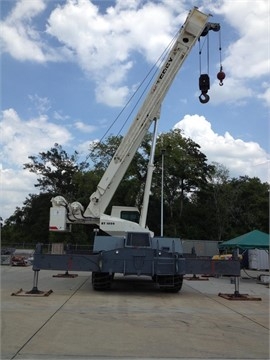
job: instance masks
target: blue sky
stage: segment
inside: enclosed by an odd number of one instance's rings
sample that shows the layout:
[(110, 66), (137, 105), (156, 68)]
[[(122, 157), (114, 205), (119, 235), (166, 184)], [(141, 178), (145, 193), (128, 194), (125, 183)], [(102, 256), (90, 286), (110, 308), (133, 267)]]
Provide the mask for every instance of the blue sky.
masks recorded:
[[(28, 194), (36, 192), (34, 175), (22, 170), (24, 163), (28, 162), (28, 157), (50, 149), (56, 143), (60, 143), (67, 152), (80, 151), (82, 158), (86, 155), (90, 142), (102, 138), (128, 99), (184, 22), (188, 12), (194, 6), (198, 6), (203, 12), (212, 14), (211, 21), (221, 23), (222, 63), (226, 76), (223, 87), (219, 86), (216, 77), (220, 65), (218, 34), (212, 33), (210, 37), (210, 69), (209, 74), (211, 79), (210, 102), (203, 105), (198, 101), (199, 49), (195, 47), (178, 74), (163, 104), (158, 132), (167, 132), (176, 127), (181, 128), (185, 134), (199, 144), (209, 160), (221, 163), (229, 169), (231, 177), (245, 175), (258, 177), (263, 181), (269, 181), (269, 107), (270, 103), (269, 52), (269, 0), (203, 0), (199, 1), (169, 0), (152, 1), (128, 0), (109, 1), (72, 0), (68, 1), (50, 0), (26, 0), (16, 1), (2, 0), (0, 29), (1, 63), (1, 215), (4, 219), (13, 214), (16, 206), (21, 206)], [(109, 130), (109, 134), (118, 134), (124, 119), (120, 120)], [(203, 73), (207, 63), (205, 51), (202, 57)]]

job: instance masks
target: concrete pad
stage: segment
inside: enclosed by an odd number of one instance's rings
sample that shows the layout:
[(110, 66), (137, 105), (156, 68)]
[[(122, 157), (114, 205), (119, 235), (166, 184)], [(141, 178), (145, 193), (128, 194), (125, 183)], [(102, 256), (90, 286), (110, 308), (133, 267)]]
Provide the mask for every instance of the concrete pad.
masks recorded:
[(39, 271), (39, 290), (54, 290), (50, 297), (36, 298), (10, 296), (19, 289), (31, 290), (34, 272), (29, 268), (1, 267), (2, 279), (1, 308), (2, 312), (1, 359), (38, 359), (129, 359), (209, 359), (269, 359), (269, 288), (252, 281), (240, 280), (240, 292), (254, 294), (263, 298), (258, 302), (234, 302), (218, 297), (219, 292), (233, 293), (234, 287), (229, 278), (209, 278), (209, 281), (185, 281), (182, 290), (177, 294), (168, 294), (161, 292), (148, 278), (125, 278), (118, 275), (110, 292), (94, 292), (91, 286), (91, 276), (88, 272), (78, 273), (79, 277), (67, 279), (51, 277), (58, 272), (48, 271)]

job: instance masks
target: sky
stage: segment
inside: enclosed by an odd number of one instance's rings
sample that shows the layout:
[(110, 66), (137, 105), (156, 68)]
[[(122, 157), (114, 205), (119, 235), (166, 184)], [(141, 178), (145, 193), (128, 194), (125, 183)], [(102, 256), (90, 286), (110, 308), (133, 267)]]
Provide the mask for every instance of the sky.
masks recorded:
[[(58, 143), (69, 153), (79, 151), (82, 159), (86, 158), (90, 143), (110, 135), (125, 134), (133, 118), (123, 127), (125, 120), (118, 116), (124, 106), (183, 24), (189, 11), (195, 6), (207, 14), (211, 14), (210, 21), (220, 23), (222, 32), (210, 34), (209, 57), (205, 43), (200, 57), (198, 44), (192, 50), (176, 77), (162, 105), (158, 132), (168, 132), (175, 128), (182, 129), (184, 135), (200, 145), (209, 162), (218, 162), (227, 168), (231, 177), (247, 176), (260, 178), (262, 182), (269, 181), (269, 145), (270, 65), (269, 56), (270, 2), (266, 0), (107, 0), (92, 1), (88, 0), (1, 0), (0, 44), (1, 50), (1, 101), (0, 146), (1, 191), (0, 216), (5, 219), (12, 215), (17, 207), (21, 207), (28, 194), (37, 193), (36, 176), (23, 169), (23, 164), (30, 162), (29, 157), (48, 150)], [(209, 92), (210, 100), (207, 104), (201, 104), (198, 98), (200, 94), (198, 84), (200, 70), (209, 73), (211, 84)], [(216, 76), (221, 64), (226, 75), (223, 86), (219, 86)]]

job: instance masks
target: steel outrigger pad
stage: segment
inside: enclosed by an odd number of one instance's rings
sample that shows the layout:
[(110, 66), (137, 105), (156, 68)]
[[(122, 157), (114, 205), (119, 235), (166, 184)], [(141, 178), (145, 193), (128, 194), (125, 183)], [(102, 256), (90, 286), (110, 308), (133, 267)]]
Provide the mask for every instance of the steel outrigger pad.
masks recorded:
[(263, 300), (259, 297), (253, 296), (251, 296), (247, 294), (240, 294), (235, 293), (231, 294), (225, 293), (220, 293), (217, 295), (228, 300), (232, 300), (251, 301), (260, 301)]
[(11, 294), (11, 296), (26, 296), (31, 297), (29, 296), (35, 297), (39, 297), (48, 296), (53, 292), (52, 290), (46, 291), (40, 291), (37, 286), (38, 284), (38, 272), (41, 270), (34, 270), (34, 275), (33, 286), (32, 290), (28, 291), (23, 291), (23, 289), (21, 289), (16, 292)]
[(259, 301), (263, 300), (259, 297), (253, 296), (251, 296), (247, 294), (241, 294), (239, 291), (239, 277), (235, 275), (234, 280), (235, 285), (235, 289), (234, 293), (230, 294), (226, 293), (220, 293), (217, 295), (228, 300), (254, 301)]

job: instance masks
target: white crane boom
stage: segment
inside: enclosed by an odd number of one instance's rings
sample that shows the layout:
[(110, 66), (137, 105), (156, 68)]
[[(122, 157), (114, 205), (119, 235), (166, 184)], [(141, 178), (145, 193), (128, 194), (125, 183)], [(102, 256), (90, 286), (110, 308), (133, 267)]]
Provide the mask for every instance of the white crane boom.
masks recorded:
[(135, 118), (113, 157), (109, 165), (99, 183), (95, 192), (91, 195), (89, 204), (84, 214), (87, 217), (100, 217), (100, 214), (104, 213), (121, 181), (127, 169), (150, 126), (155, 119), (159, 118), (160, 108), (166, 94), (181, 66), (197, 40), (206, 26), (208, 17), (195, 7), (189, 14), (183, 26), (180, 31), (175, 43), (162, 66), (158, 75), (147, 96), (144, 101), (142, 106)]
[[(184, 24), (181, 28), (171, 49), (148, 93), (139, 111), (135, 117), (127, 133), (123, 138), (109, 165), (99, 183), (96, 190), (90, 197), (90, 201), (85, 211), (80, 203), (76, 202), (69, 205), (63, 197), (59, 196), (52, 199), (52, 204), (50, 220), (50, 231), (66, 231), (66, 223), (87, 223), (99, 225), (101, 229), (109, 233), (118, 234), (123, 233), (123, 231), (150, 231), (145, 229), (145, 221), (148, 204), (143, 208), (143, 219), (139, 225), (128, 221), (122, 226), (120, 222), (125, 220), (112, 218), (104, 213), (128, 168), (134, 156), (149, 128), (153, 122), (158, 120), (162, 103), (174, 79), (191, 50), (194, 45), (200, 36), (204, 36), (210, 29), (219, 30), (219, 24), (208, 23), (209, 15), (204, 14), (196, 8), (190, 11)], [(146, 187), (148, 194), (144, 194), (144, 199), (149, 198), (150, 188), (148, 179), (148, 186)], [(153, 172), (153, 166), (149, 166), (149, 171)], [(113, 231), (110, 232), (110, 225), (113, 225)], [(119, 232), (117, 229), (120, 223)]]

